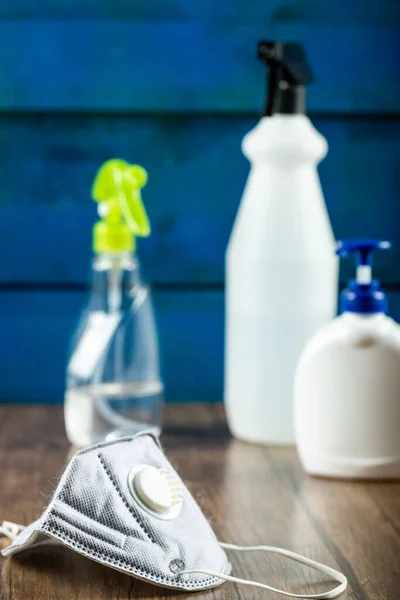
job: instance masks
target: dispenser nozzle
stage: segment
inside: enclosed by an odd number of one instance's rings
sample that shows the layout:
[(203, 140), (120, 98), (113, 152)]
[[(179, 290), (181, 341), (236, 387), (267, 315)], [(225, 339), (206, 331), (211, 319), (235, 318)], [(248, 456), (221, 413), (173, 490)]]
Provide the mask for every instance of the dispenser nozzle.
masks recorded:
[(341, 296), (342, 300), (342, 310), (351, 312), (364, 313), (386, 312), (386, 299), (378, 281), (372, 279), (372, 260), (373, 252), (379, 249), (390, 249), (392, 244), (388, 241), (382, 241), (370, 239), (351, 240), (339, 241), (336, 248), (336, 254), (343, 258), (351, 254), (356, 254), (356, 279), (349, 282), (348, 288), (343, 291)]
[(300, 43), (296, 42), (262, 41), (258, 43), (258, 57), (269, 67), (269, 76), (266, 105), (264, 115), (269, 116), (277, 112), (286, 114), (305, 113), (305, 85), (312, 82), (313, 78), (304, 49)]
[(392, 244), (388, 241), (382, 241), (369, 239), (363, 240), (355, 240), (338, 241), (336, 250), (336, 254), (342, 258), (354, 253), (356, 256), (356, 265), (357, 269), (356, 274), (356, 279), (357, 283), (365, 285), (371, 283), (372, 278), (371, 275), (372, 257), (375, 250), (382, 249), (390, 249)]

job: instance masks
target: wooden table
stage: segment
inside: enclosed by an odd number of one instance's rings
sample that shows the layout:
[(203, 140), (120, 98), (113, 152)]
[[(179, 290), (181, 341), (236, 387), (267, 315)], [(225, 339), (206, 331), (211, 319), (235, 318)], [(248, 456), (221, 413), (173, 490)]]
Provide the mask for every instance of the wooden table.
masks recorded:
[[(342, 598), (362, 600), (398, 600), (400, 596), (400, 484), (390, 483), (377, 484), (336, 482), (308, 478), (300, 467), (294, 450), (266, 448), (249, 445), (231, 439), (227, 430), (222, 407), (209, 405), (176, 405), (167, 407), (165, 432), (162, 439), (166, 451), (212, 524), (219, 539), (243, 545), (266, 543), (290, 548), (342, 570), (349, 579), (349, 588)], [(0, 408), (0, 518), (27, 524), (39, 516), (55, 486), (71, 449), (64, 435), (62, 406), (4, 407)], [(14, 558), (0, 559), (1, 577), (0, 600), (88, 600), (148, 598), (183, 598), (186, 594), (179, 594), (151, 586), (84, 558), (62, 546), (52, 545), (36, 551), (28, 551)], [(280, 558), (256, 554), (231, 556), (234, 574), (263, 581), (290, 591), (315, 592), (328, 588), (317, 573)], [(279, 596), (260, 590), (226, 583), (214, 590), (193, 595), (196, 599), (230, 600), (275, 598)], [(314, 582), (313, 586), (305, 585), (305, 578)], [(3, 537), (0, 543), (3, 548), (7, 543)]]

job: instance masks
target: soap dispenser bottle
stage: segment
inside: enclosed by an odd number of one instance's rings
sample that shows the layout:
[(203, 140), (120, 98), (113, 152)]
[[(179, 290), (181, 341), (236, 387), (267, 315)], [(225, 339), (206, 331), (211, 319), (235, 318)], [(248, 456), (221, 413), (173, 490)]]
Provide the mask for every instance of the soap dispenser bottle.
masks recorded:
[(245, 136), (241, 148), (252, 165), (226, 252), (226, 330), (225, 353), (225, 402), (229, 427), (234, 436), (247, 441), (265, 444), (293, 444), (293, 387), (294, 373), (302, 348), (313, 333), (335, 316), (337, 307), (337, 259), (334, 253), (334, 239), (317, 172), (317, 164), (327, 154), (327, 142), (306, 116), (305, 85), (311, 82), (312, 77), (303, 48), (299, 43), (261, 42), (258, 49), (259, 56), (269, 69), (269, 85), (265, 113), (256, 127)]
[(159, 370), (158, 341), (149, 288), (142, 283), (136, 250), (136, 236), (149, 236), (150, 226), (141, 198), (141, 189), (147, 181), (147, 173), (142, 167), (114, 159), (107, 162), (100, 168), (93, 185), (92, 194), (102, 218), (95, 224), (93, 231), (94, 259), (92, 269), (92, 287), (88, 305), (83, 314), (73, 340), (71, 356), (68, 364), (65, 400), (65, 425), (68, 438), (73, 445), (82, 447), (101, 441), (134, 434), (142, 430), (151, 430), (158, 435), (162, 424), (163, 388)]
[(295, 425), (297, 445), (301, 461), (305, 470), (312, 475), (345, 478), (379, 479), (400, 477), (400, 326), (387, 315), (387, 301), (378, 281), (371, 278), (371, 256), (374, 250), (390, 248), (389, 242), (370, 240), (355, 240), (338, 243), (337, 252), (341, 257), (356, 252), (358, 265), (355, 280), (351, 280), (341, 295), (341, 309), (343, 314), (316, 333), (306, 346), (299, 363), (295, 381)]

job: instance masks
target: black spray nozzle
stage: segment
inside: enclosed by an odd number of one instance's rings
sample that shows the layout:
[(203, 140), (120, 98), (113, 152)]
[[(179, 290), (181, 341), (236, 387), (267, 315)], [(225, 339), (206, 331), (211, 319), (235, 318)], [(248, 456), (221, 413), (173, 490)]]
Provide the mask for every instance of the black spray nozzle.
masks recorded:
[(313, 81), (313, 77), (304, 49), (300, 43), (295, 42), (260, 41), (258, 45), (258, 56), (269, 68), (267, 99), (264, 114), (269, 116), (275, 113), (291, 114), (296, 113), (305, 113), (305, 85)]

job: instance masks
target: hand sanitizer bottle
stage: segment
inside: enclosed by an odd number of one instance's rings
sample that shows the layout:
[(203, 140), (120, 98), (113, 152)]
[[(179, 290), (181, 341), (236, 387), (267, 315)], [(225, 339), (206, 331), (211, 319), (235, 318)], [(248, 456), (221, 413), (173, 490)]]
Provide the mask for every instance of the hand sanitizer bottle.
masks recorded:
[(266, 444), (293, 444), (293, 382), (295, 369), (303, 347), (312, 334), (336, 315), (338, 261), (334, 253), (334, 239), (317, 172), (317, 164), (327, 153), (327, 141), (314, 127), (305, 113), (305, 85), (311, 81), (311, 75), (302, 46), (296, 43), (260, 42), (259, 55), (270, 69), (269, 90), (265, 114), (256, 127), (245, 136), (242, 146), (251, 168), (229, 243), (226, 256), (226, 332), (225, 355), (225, 401), (229, 426), (234, 436), (247, 441)]
[(300, 458), (306, 471), (311, 474), (329, 477), (371, 479), (400, 478), (400, 326), (386, 315), (387, 307), (386, 297), (378, 281), (371, 278), (371, 255), (374, 250), (390, 248), (389, 242), (370, 240), (355, 240), (338, 243), (337, 253), (343, 257), (350, 253), (356, 253), (358, 265), (355, 280), (351, 280), (341, 296), (342, 315), (316, 333), (305, 348), (298, 366), (295, 382), (295, 423), (296, 437)]
[(71, 357), (68, 365), (65, 401), (65, 422), (68, 439), (73, 445), (82, 447), (104, 440), (133, 434), (145, 429), (159, 434), (162, 422), (163, 388), (159, 370), (158, 343), (149, 289), (141, 281), (138, 262), (135, 252), (135, 236), (149, 236), (150, 226), (141, 198), (140, 190), (147, 182), (147, 173), (142, 167), (114, 159), (105, 163), (99, 171), (94, 182), (92, 194), (102, 218), (94, 225), (93, 236), (94, 257), (91, 296), (74, 337)]

